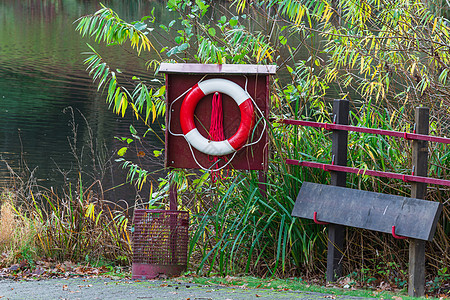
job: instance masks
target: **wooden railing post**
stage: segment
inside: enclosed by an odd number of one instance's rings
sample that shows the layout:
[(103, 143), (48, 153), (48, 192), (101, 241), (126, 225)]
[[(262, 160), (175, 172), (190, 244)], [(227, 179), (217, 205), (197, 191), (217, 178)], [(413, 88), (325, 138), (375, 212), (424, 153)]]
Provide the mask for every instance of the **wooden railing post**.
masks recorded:
[[(327, 265), (327, 271), (326, 278), (328, 282), (336, 281), (340, 277), (342, 277), (342, 261), (345, 238), (345, 226), (333, 224), (329, 224), (328, 227), (328, 242)], [(333, 164), (347, 166), (347, 157), (348, 131), (334, 130), (332, 134), (332, 148)], [(333, 123), (347, 125), (349, 124), (349, 100), (334, 100), (333, 105)], [(331, 185), (345, 187), (346, 185), (346, 172), (331, 172)]]
[[(424, 296), (425, 278), (425, 241), (423, 240), (411, 239), (409, 245), (409, 277), (408, 292), (409, 296), (418, 297)], [(428, 141), (412, 140), (412, 164), (415, 175), (426, 177), (428, 172)], [(424, 107), (417, 107), (415, 110), (415, 121), (416, 133), (428, 135), (429, 131), (429, 109)], [(411, 198), (425, 199), (427, 188), (427, 183), (411, 183)]]

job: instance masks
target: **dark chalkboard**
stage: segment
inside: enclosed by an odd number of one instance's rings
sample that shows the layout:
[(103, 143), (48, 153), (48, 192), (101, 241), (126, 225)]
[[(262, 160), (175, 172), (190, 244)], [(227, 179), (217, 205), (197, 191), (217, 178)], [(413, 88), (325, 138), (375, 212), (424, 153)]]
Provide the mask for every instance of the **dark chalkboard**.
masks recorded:
[(388, 233), (392, 233), (392, 225), (396, 228), (396, 235), (431, 241), (434, 235), (439, 217), (442, 210), (442, 204), (438, 202), (365, 191), (333, 186), (304, 182), (300, 190), (293, 209), (292, 216), (309, 219), (313, 219), (314, 212), (317, 212), (317, 220), (336, 224)]

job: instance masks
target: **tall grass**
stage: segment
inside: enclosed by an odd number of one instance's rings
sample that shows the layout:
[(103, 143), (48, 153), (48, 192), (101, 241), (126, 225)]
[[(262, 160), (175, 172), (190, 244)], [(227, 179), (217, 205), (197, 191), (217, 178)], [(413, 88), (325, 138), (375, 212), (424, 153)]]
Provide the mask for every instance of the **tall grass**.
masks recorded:
[[(122, 206), (104, 198), (101, 180), (111, 164), (101, 143), (96, 144), (92, 130), (82, 114), (88, 135), (81, 143), (78, 139), (78, 127), (75, 121), (75, 112), (70, 108), (66, 108), (71, 117), (69, 124), (72, 128), (72, 136), (68, 138), (72, 154), (77, 164), (75, 175), (69, 176), (70, 172), (58, 169), (63, 175), (64, 183), (59, 189), (49, 188), (38, 185), (34, 174), (23, 161), (21, 170), (13, 170), (6, 161), (2, 161), (10, 172), (10, 182), (6, 187), (2, 187), (2, 192), (0, 198), (0, 251), (5, 253), (2, 264), (14, 263), (24, 259), (31, 261), (42, 258), (50, 258), (60, 261), (66, 261), (90, 263), (107, 262), (118, 264), (129, 264), (131, 260), (130, 232), (128, 224), (131, 217), (132, 210), (123, 202)], [(85, 167), (86, 161), (90, 162), (89, 168)]]
[(40, 187), (38, 192), (30, 191), (24, 194), (16, 192), (4, 192), (1, 198), (1, 206), (0, 223), (2, 230), (0, 236), (0, 250), (8, 253), (3, 263), (15, 263), (25, 258), (32, 261), (42, 258), (51, 258), (57, 261), (68, 261), (86, 263), (100, 263), (127, 264), (131, 263), (130, 233), (128, 229), (128, 219), (127, 210), (98, 197), (92, 190), (92, 186), (88, 188), (83, 188), (81, 180), (75, 188), (68, 187), (68, 190), (60, 195), (57, 192)]
[(40, 201), (44, 201), (45, 208), (39, 205), (32, 194), (33, 206), (29, 208), (32, 218), (44, 226), (38, 235), (39, 247), (45, 256), (52, 257), (60, 260), (87, 261), (103, 260), (128, 263), (131, 252), (130, 243), (130, 236), (127, 228), (128, 218), (124, 209), (103, 199), (98, 198), (89, 188), (84, 190), (80, 181), (76, 189), (72, 190), (70, 186), (68, 192), (62, 197), (53, 192), (42, 193)]
[[(266, 181), (260, 182), (258, 172), (236, 172), (228, 179), (214, 185), (203, 184), (204, 189), (209, 191), (204, 193), (211, 205), (204, 214), (196, 214), (193, 210), (194, 220), (194, 231), (191, 237), (190, 253), (192, 266), (201, 273), (226, 275), (248, 273), (266, 276), (318, 275), (326, 270), (326, 227), (315, 224), (311, 221), (291, 217), (292, 208), (303, 181), (327, 183), (330, 175), (321, 170), (288, 165), (284, 162), (286, 158), (331, 163), (331, 139), (328, 131), (306, 127), (290, 126), (273, 123), (270, 129), (273, 150)], [(407, 281), (408, 242), (395, 240), (390, 235), (363, 230), (348, 228), (346, 248), (344, 252), (344, 267), (346, 272), (356, 279), (373, 284), (385, 281), (402, 288)], [(390, 137), (356, 133), (349, 133), (348, 166), (409, 174), (411, 170), (411, 148), (410, 141)], [(402, 118), (401, 109), (396, 113), (368, 104), (352, 109), (351, 124), (358, 126), (403, 131), (411, 131), (413, 120)], [(445, 203), (443, 215), (434, 240), (430, 245), (428, 265), (429, 279), (433, 279), (450, 261), (449, 240), (449, 206)], [(347, 187), (406, 196), (410, 195), (410, 183), (395, 180), (351, 174), (347, 176)], [(441, 146), (430, 145), (431, 150), (439, 150), (430, 155), (430, 176), (448, 177), (446, 163), (449, 157)], [(431, 186), (428, 191), (428, 200), (445, 202), (449, 197), (449, 189)], [(323, 114), (314, 114), (307, 119), (330, 122), (326, 109)], [(260, 192), (260, 184), (265, 185), (267, 193)]]
[(36, 234), (39, 229), (32, 223), (19, 217), (20, 213), (15, 205), (16, 200), (13, 192), (5, 190), (0, 194), (0, 252), (1, 254), (0, 265), (6, 265), (11, 264), (20, 260), (34, 258), (37, 254), (36, 240), (35, 238)]

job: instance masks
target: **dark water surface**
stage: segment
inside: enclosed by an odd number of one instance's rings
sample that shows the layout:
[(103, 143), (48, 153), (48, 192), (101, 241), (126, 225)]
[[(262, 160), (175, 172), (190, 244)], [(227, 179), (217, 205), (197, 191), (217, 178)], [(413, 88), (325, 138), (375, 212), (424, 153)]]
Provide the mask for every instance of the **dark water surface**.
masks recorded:
[[(113, 156), (119, 145), (114, 136), (129, 136), (129, 124), (135, 122), (132, 118), (122, 119), (111, 112), (105, 102), (105, 96), (98, 92), (85, 70), (82, 52), (88, 51), (86, 41), (98, 48), (101, 54), (123, 71), (133, 73), (141, 77), (150, 79), (152, 72), (145, 69), (144, 61), (152, 58), (150, 54), (144, 54), (144, 60), (139, 60), (118, 48), (98, 46), (87, 38), (83, 39), (75, 30), (74, 21), (81, 16), (95, 11), (100, 8), (99, 1), (65, 0), (0, 0), (0, 156), (17, 172), (25, 161), (30, 170), (34, 170), (40, 184), (48, 187), (60, 185), (64, 179), (62, 173), (70, 171), (67, 176), (76, 176), (77, 161), (71, 153), (71, 149), (68, 140), (73, 139), (72, 110), (77, 128), (77, 140), (78, 154), (83, 149), (85, 154), (90, 152), (84, 147), (90, 139), (89, 127), (92, 131), (94, 147), (102, 154), (100, 160), (104, 161)], [(136, 20), (147, 14), (155, 7), (155, 16), (162, 12), (164, 4), (158, 2), (117, 0), (102, 2), (117, 11), (126, 22)], [(123, 175), (110, 170), (106, 175), (114, 186), (124, 181)], [(3, 161), (0, 166), (0, 183), (4, 185), (9, 181), (9, 173)], [(87, 173), (91, 167), (91, 159), (87, 155), (81, 163)], [(156, 148), (163, 146), (155, 142)], [(158, 163), (154, 168), (161, 168)]]

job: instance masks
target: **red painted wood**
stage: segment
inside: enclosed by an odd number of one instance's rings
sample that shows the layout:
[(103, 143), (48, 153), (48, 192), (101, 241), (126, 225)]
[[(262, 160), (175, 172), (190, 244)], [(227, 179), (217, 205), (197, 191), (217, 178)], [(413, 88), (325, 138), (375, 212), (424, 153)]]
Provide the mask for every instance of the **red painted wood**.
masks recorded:
[[(179, 73), (168, 73), (166, 77), (166, 100), (167, 104), (166, 119), (166, 128), (169, 124), (168, 114), (170, 113), (170, 128), (173, 133), (182, 133), (180, 122), (180, 111), (184, 96), (180, 96), (200, 81), (213, 78), (221, 78), (231, 80), (245, 89), (246, 79), (248, 77), (247, 90), (267, 119), (269, 111), (269, 100), (268, 75), (226, 75), (216, 74), (205, 77), (201, 74), (197, 75), (190, 75)], [(251, 170), (267, 170), (268, 152), (268, 142), (267, 133), (265, 130), (260, 142), (250, 147), (246, 147), (237, 152), (233, 160), (226, 168), (230, 169)], [(166, 167), (199, 169), (183, 136), (172, 136), (166, 129), (166, 142), (165, 146), (166, 156)], [(230, 139), (239, 129), (241, 112), (239, 107), (232, 98), (222, 93), (223, 107), (223, 125), (225, 138)], [(194, 120), (195, 126), (204, 137), (209, 139), (209, 130), (211, 121), (212, 93), (202, 98), (196, 106), (194, 113)], [(209, 167), (214, 163), (213, 159), (207, 155), (193, 149), (196, 158), (202, 166)], [(256, 126), (255, 131), (251, 133), (253, 140), (257, 139), (263, 130), (263, 122), (259, 122)], [(223, 166), (224, 160), (213, 167), (215, 168)], [(256, 121), (260, 116), (255, 109)], [(168, 111), (172, 103), (172, 111)], [(228, 154), (227, 159), (232, 157)], [(180, 99), (174, 102), (179, 96)]]
[(397, 137), (403, 138), (411, 140), (419, 140), (442, 143), (450, 144), (450, 138), (439, 137), (427, 135), (412, 133), (394, 131), (372, 128), (359, 127), (350, 125), (342, 125), (336, 124), (307, 121), (296, 120), (290, 119), (285, 119), (280, 121), (285, 124), (297, 125), (313, 127), (319, 128), (323, 128), (327, 130), (341, 130), (382, 135)]
[(368, 175), (372, 176), (379, 177), (389, 178), (402, 180), (406, 182), (417, 182), (440, 185), (450, 186), (450, 180), (446, 180), (420, 176), (400, 174), (398, 173), (387, 172), (361, 169), (350, 167), (327, 164), (312, 162), (287, 159), (286, 163), (294, 165), (323, 169), (323, 170), (328, 172), (330, 171), (347, 172), (356, 174), (361, 175)]

